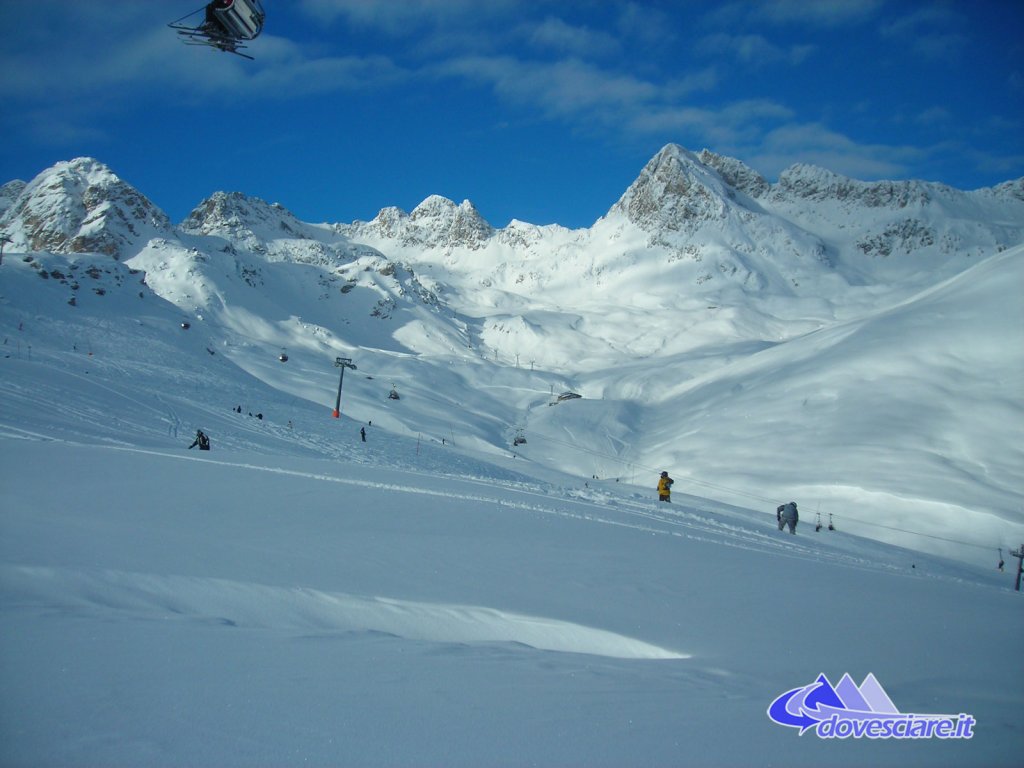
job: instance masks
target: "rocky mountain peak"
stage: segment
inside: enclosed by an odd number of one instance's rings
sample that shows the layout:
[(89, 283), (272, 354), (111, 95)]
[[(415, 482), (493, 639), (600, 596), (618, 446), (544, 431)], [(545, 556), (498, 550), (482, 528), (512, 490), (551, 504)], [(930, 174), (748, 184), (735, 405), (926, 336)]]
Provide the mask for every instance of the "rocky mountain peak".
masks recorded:
[(734, 189), (756, 199), (762, 197), (770, 191), (771, 185), (763, 176), (739, 160), (714, 153), (704, 148), (696, 158), (706, 166), (713, 168), (726, 183)]
[(1024, 201), (1024, 176), (1015, 180), (1005, 182), (982, 192), (987, 192), (993, 197), (1009, 200)]
[(449, 242), (453, 245), (462, 245), (470, 247), (480, 246), (493, 233), (493, 229), (470, 200), (464, 200), (459, 206), (449, 199), (433, 194), (415, 208), (410, 215), (411, 220), (422, 226), (428, 226), (437, 233), (439, 242)]
[(181, 224), (182, 230), (194, 234), (223, 236), (232, 241), (245, 241), (253, 238), (280, 237), (303, 238), (305, 225), (279, 203), (271, 204), (257, 197), (249, 196), (239, 192), (220, 192), (215, 193), (200, 203)]
[(56, 164), (25, 185), (0, 218), (0, 225), (12, 239), (14, 248), (32, 251), (47, 251), (55, 253), (98, 252), (118, 258), (132, 253), (152, 237), (172, 235), (173, 229), (166, 215), (133, 187), (120, 179), (104, 164), (92, 158), (84, 157)]
[(649, 232), (680, 231), (689, 229), (696, 223), (710, 219), (718, 219), (724, 217), (729, 193), (720, 176), (691, 152), (676, 144), (668, 144), (648, 162), (638, 177), (611, 209), (608, 214), (622, 214), (637, 226)]
[(395, 240), (405, 246), (452, 248), (462, 247), (477, 249), (483, 247), (495, 231), (468, 199), (457, 205), (451, 200), (439, 195), (431, 195), (407, 214), (399, 208), (389, 207), (382, 209), (372, 222), (353, 226), (353, 233), (356, 237), (369, 235), (375, 238)]

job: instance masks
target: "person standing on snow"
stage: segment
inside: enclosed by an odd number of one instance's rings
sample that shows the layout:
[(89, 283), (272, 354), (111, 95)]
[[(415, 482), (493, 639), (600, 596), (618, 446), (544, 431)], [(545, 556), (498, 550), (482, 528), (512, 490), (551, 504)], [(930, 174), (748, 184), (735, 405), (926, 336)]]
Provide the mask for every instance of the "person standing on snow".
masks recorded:
[(659, 501), (666, 502), (670, 502), (671, 491), (670, 489), (674, 482), (668, 475), (667, 471), (662, 471), (657, 488), (659, 497)]
[(777, 517), (779, 530), (781, 531), (788, 525), (791, 534), (795, 534), (795, 530), (799, 517), (796, 503), (792, 501), (777, 508)]
[(201, 430), (197, 430), (195, 439), (189, 447), (191, 449), (198, 445), (200, 450), (204, 450), (206, 451), (210, 450), (210, 442), (208, 437)]

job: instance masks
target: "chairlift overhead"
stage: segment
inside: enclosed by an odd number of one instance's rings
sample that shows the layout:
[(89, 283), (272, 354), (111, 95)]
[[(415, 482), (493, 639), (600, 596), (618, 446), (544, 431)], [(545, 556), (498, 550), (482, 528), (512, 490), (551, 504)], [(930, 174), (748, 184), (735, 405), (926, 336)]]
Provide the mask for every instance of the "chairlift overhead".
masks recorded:
[[(262, 32), (265, 16), (260, 0), (213, 0), (203, 7), (169, 24), (188, 45), (203, 45), (250, 59), (254, 58), (238, 50), (245, 48), (245, 43), (255, 39)], [(201, 15), (203, 20), (198, 24), (190, 23), (191, 18)]]

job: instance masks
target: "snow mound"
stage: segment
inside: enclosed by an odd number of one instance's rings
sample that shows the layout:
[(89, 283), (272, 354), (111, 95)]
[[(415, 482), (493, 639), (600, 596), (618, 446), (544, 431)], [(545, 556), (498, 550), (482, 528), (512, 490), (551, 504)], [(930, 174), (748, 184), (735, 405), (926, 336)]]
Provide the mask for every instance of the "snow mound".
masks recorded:
[(615, 633), (555, 619), (515, 614), (480, 606), (434, 604), (379, 597), (366, 597), (294, 587), (278, 587), (217, 579), (105, 571), (93, 573), (66, 569), (30, 567), (6, 567), (1, 570), (8, 601), (39, 601), (49, 606), (61, 605), (81, 614), (128, 614), (140, 620), (173, 619), (259, 629), (285, 629), (298, 632), (333, 633), (378, 632), (410, 640), (449, 643), (515, 643), (539, 650), (586, 654), (623, 659), (683, 659), (689, 656)]

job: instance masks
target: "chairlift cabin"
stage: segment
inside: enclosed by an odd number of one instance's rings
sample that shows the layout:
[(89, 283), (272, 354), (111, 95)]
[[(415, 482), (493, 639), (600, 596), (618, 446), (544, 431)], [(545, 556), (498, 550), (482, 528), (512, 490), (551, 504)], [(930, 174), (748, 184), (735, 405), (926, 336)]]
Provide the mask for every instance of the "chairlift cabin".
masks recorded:
[(283, 362), (287, 362), (289, 358), (287, 354), (283, 352), (278, 356), (279, 361), (283, 363)]
[(188, 330), (190, 327), (190, 323), (186, 321), (182, 321), (180, 324), (180, 327), (185, 330)]
[[(239, 52), (245, 42), (253, 40), (262, 32), (265, 16), (260, 0), (213, 0), (201, 8), (168, 25), (183, 38), (187, 45), (204, 45), (251, 59), (252, 57)], [(193, 17), (203, 14), (202, 22), (194, 25), (187, 22)]]
[(527, 443), (527, 440), (522, 430), (519, 430), (514, 438), (513, 443), (514, 446), (518, 446)]
[(395, 400), (399, 400), (400, 397), (396, 389), (393, 387), (388, 395), (388, 399)]

